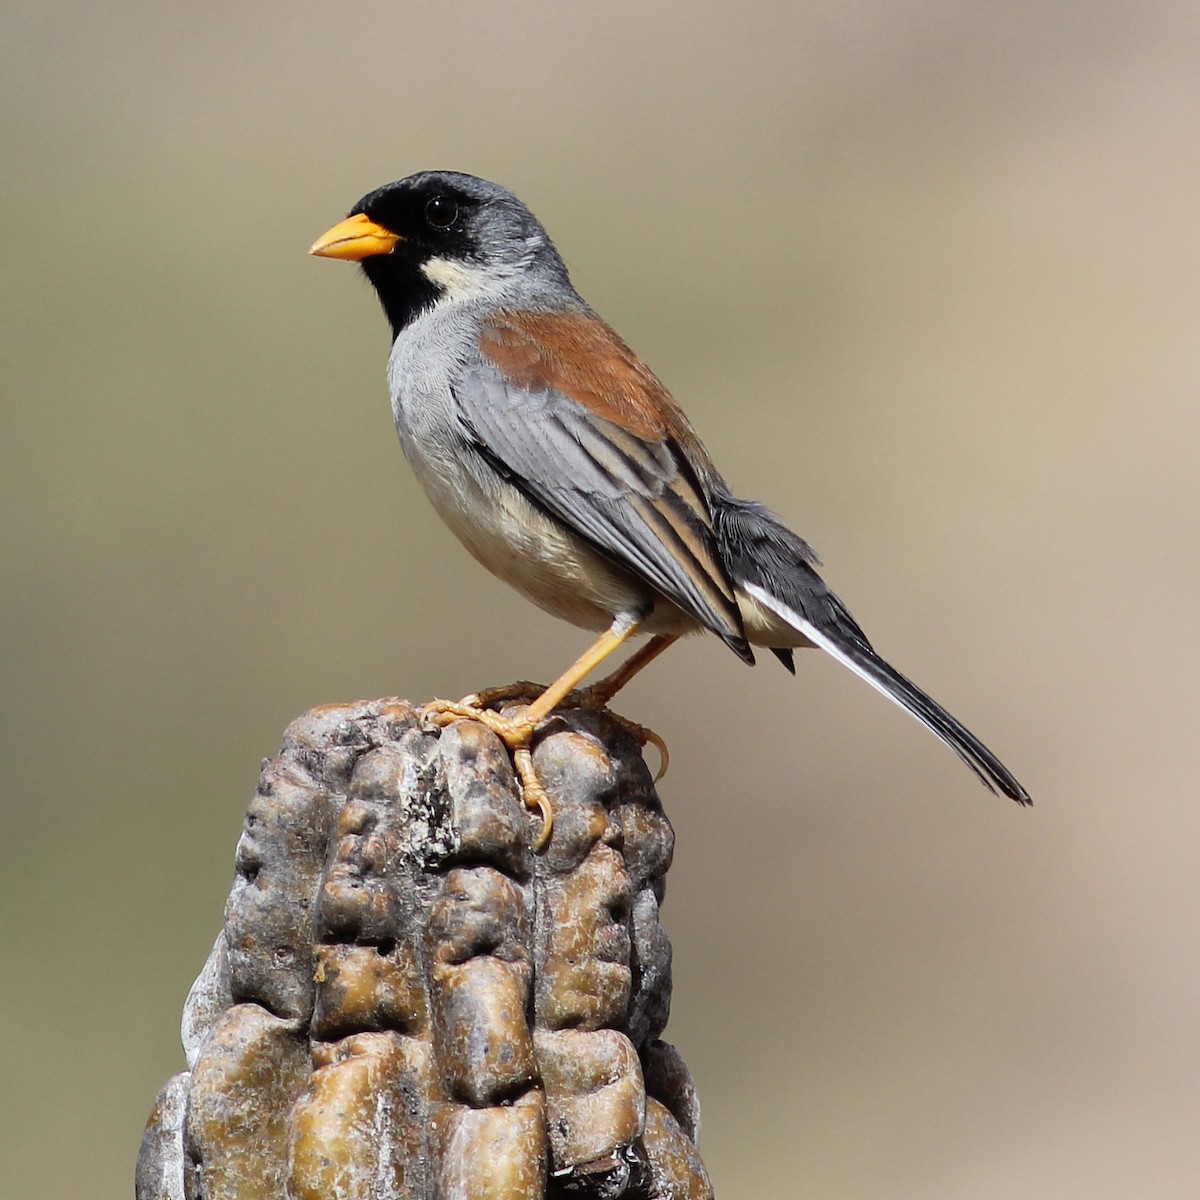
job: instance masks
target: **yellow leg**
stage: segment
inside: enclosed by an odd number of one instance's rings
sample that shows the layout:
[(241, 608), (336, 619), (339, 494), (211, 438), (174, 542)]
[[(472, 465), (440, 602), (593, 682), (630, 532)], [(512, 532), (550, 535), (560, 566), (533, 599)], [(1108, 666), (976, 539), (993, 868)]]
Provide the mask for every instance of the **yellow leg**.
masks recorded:
[(650, 663), (678, 640), (678, 635), (664, 635), (654, 636), (614, 672), (590, 687), (582, 690), (579, 695), (580, 702), (600, 707), (610, 704), (613, 697)]
[[(570, 699), (584, 707), (605, 708), (616, 694), (642, 670), (678, 640), (678, 635), (656, 635), (616, 670), (608, 676), (587, 688), (577, 691)], [(670, 757), (668, 748), (663, 738), (654, 731), (616, 714), (609, 714), (632, 733), (642, 746), (648, 743), (655, 746), (660, 756), (659, 767), (653, 778), (656, 783), (668, 772)]]
[(512, 754), (526, 805), (541, 811), (543, 827), (534, 845), (535, 852), (541, 850), (548, 841), (552, 830), (553, 810), (548, 797), (533, 770), (530, 746), (535, 729), (586, 676), (635, 633), (639, 623), (618, 621), (603, 634), (552, 684), (518, 716), (506, 717), (470, 702), (475, 697), (467, 697), (465, 702), (434, 701), (423, 709), (422, 718), (438, 725), (447, 725), (460, 718), (480, 721), (501, 739)]
[(597, 639), (560, 678), (550, 685), (528, 709), (524, 717), (535, 725), (549, 715), (561, 702), (593, 670), (637, 631), (637, 622), (622, 628), (616, 624)]
[[(678, 635), (656, 635), (614, 672), (589, 687), (574, 689), (561, 699), (583, 707), (602, 708), (639, 673), (678, 639)], [(526, 681), (519, 681), (514, 683), (484, 690), (464, 698), (460, 703), (474, 707), (486, 708), (505, 701), (536, 698), (548, 691), (547, 685)]]

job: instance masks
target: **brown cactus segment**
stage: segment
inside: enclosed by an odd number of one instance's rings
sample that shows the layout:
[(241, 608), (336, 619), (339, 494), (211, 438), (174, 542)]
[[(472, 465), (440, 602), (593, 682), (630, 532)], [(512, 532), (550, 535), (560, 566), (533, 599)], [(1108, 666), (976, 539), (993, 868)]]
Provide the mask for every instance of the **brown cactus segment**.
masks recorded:
[(313, 1077), (290, 1113), (287, 1196), (300, 1200), (327, 1200), (331, 1197), (415, 1197), (424, 1195), (424, 1128), (431, 1075), (427, 1044), (395, 1033), (365, 1033), (331, 1045), (313, 1046)]
[(185, 1178), (186, 1194), (210, 1200), (268, 1200), (279, 1195), (286, 1175), (290, 1109), (310, 1076), (309, 1047), (296, 1022), (283, 1020), (254, 1004), (240, 1004), (231, 1008), (216, 1022), (206, 1038), (191, 1076), (183, 1140), (190, 1170)]
[(693, 1142), (699, 1114), (691, 1078), (678, 1054), (659, 1038), (670, 1010), (670, 945), (658, 915), (674, 841), (636, 742), (619, 723), (593, 710), (558, 713), (534, 744), (535, 770), (553, 797), (556, 824), (545, 853), (531, 853), (540, 823), (521, 804), (508, 754), (495, 736), (473, 721), (431, 732), (420, 729), (413, 706), (391, 700), (317, 709), (290, 725), (278, 757), (265, 763), (237, 853), (237, 872), (222, 933), (185, 1006), (184, 1035), (190, 1069), (163, 1088), (148, 1126), (136, 1176), (138, 1200), (319, 1200), (528, 1200), (565, 1195), (643, 1200), (701, 1200), (713, 1194)]

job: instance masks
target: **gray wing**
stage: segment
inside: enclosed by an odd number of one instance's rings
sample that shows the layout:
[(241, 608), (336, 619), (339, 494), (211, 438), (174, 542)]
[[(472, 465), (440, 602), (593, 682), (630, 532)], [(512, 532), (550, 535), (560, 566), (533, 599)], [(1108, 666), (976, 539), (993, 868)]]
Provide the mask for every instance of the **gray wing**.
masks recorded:
[(745, 660), (753, 661), (729, 579), (718, 550), (708, 504), (681, 451), (669, 440), (651, 442), (592, 412), (556, 389), (533, 390), (515, 386), (497, 369), (487, 364), (468, 370), (454, 394), (466, 435), (493, 466), (539, 507), (568, 526), (612, 560), (646, 582), (721, 637)]

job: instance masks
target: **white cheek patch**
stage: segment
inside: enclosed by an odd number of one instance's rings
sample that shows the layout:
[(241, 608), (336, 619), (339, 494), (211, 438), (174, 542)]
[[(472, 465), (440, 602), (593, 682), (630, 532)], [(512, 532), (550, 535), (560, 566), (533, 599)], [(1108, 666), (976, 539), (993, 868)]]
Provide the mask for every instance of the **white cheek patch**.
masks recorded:
[(456, 301), (469, 300), (483, 295), (495, 288), (496, 280), (493, 272), (489, 272), (485, 267), (439, 257), (434, 257), (422, 264), (420, 270), (430, 282), (442, 289), (448, 299)]

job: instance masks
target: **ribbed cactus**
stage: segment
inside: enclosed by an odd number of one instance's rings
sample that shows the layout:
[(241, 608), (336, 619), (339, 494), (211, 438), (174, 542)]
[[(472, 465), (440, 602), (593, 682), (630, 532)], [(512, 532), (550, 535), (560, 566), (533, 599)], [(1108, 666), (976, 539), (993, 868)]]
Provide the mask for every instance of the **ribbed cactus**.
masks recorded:
[(577, 709), (557, 715), (536, 742), (533, 765), (554, 801), (554, 834), (542, 854), (531, 851), (542, 821), (520, 801), (507, 751), (477, 722), (425, 731), (413, 706), (397, 700), (317, 709), (292, 723), (279, 756), (265, 763), (237, 850), (236, 875), (221, 934), (185, 1005), (183, 1031), (188, 1069), (165, 1085), (148, 1125), (138, 1166), (137, 1200), (522, 1200), (563, 1195), (695, 1200), (713, 1195), (694, 1143), (699, 1112), (690, 1075), (676, 1051), (659, 1038), (670, 1012), (670, 946), (658, 915), (674, 840), (634, 737), (606, 713)]

